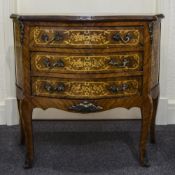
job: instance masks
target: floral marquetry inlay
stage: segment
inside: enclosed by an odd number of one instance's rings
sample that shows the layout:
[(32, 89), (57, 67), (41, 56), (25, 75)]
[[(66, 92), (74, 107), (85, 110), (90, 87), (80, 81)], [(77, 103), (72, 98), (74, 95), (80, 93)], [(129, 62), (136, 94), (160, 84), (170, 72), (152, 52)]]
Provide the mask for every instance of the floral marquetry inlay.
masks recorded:
[[(37, 53), (32, 55), (32, 70), (38, 72), (38, 71), (43, 72), (41, 71), (48, 72), (60, 72), (64, 73), (75, 72), (108, 72), (128, 70), (141, 70), (142, 68), (142, 54), (138, 53), (124, 54), (118, 54), (102, 56), (60, 56), (57, 54), (47, 54)], [(59, 64), (62, 63), (61, 65)]]
[[(119, 96), (129, 96), (139, 94), (140, 83), (139, 80), (135, 79), (131, 80), (126, 80), (106, 81), (107, 82), (99, 81), (72, 81), (74, 80), (68, 81), (60, 80), (60, 81), (53, 79), (50, 80), (38, 79), (37, 78), (33, 80), (33, 94), (37, 96), (61, 97), (80, 98), (95, 98)], [(60, 87), (60, 83), (63, 87), (64, 85), (64, 90), (62, 91), (58, 90), (58, 87)]]
[(90, 46), (88, 47), (94, 46), (98, 47), (99, 46), (114, 46), (116, 45), (121, 46), (125, 45), (132, 46), (139, 46), (139, 44), (144, 44), (142, 43), (143, 37), (143, 33), (142, 29), (138, 27), (134, 28), (125, 27), (121, 29), (114, 28), (101, 30), (92, 28), (93, 29), (71, 29), (67, 28), (67, 30), (61, 30), (60, 28), (38, 27), (34, 27), (31, 31), (31, 37), (33, 41), (33, 44), (38, 46), (49, 47), (79, 46)]
[(101, 45), (105, 45), (110, 43), (110, 40), (108, 40), (108, 36), (110, 35), (110, 31), (92, 31), (86, 30), (88, 31), (66, 31), (65, 34), (66, 34), (70, 37), (69, 38), (65, 43), (69, 45), (74, 44), (79, 44), (90, 45), (97, 44), (97, 43)]

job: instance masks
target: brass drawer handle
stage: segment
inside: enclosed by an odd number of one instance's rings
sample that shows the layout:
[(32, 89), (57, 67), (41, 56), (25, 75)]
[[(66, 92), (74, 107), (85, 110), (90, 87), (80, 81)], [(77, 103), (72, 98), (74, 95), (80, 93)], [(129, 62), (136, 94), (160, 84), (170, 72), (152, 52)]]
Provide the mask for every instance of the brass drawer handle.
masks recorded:
[(48, 34), (44, 33), (41, 35), (41, 40), (44, 42), (48, 42), (49, 41), (49, 37)]
[(127, 43), (133, 38), (132, 34), (128, 32), (128, 33), (123, 36), (120, 36), (122, 35), (118, 32), (113, 35), (113, 40), (118, 41), (118, 42), (121, 41), (126, 44)]
[(130, 62), (128, 59), (123, 59), (122, 63), (121, 61), (117, 61), (113, 59), (111, 59), (108, 63), (109, 65), (116, 66), (118, 68), (125, 68), (129, 66)]
[(54, 62), (51, 62), (48, 58), (44, 58), (43, 60), (43, 64), (46, 65), (44, 66), (50, 69), (60, 67), (64, 67), (65, 66), (63, 61), (61, 59)]
[(87, 101), (84, 101), (76, 105), (72, 105), (72, 106), (68, 108), (69, 110), (82, 113), (86, 113), (97, 112), (101, 111), (103, 108), (104, 107), (98, 106), (92, 103)]
[(109, 91), (113, 93), (117, 93), (126, 91), (129, 87), (129, 85), (127, 84), (123, 84), (119, 86), (113, 85), (108, 88)]
[(41, 35), (41, 40), (44, 42), (49, 42), (50, 43), (54, 41), (58, 41), (63, 40), (63, 36), (58, 32), (55, 32), (55, 33), (52, 39), (50, 39), (48, 34), (44, 33)]
[(53, 40), (54, 41), (58, 41), (63, 40), (63, 36), (58, 32), (55, 32), (55, 34)]
[(62, 83), (58, 83), (58, 84), (54, 86), (48, 83), (46, 83), (45, 85), (44, 83), (44, 88), (47, 92), (52, 93), (57, 92), (61, 92), (65, 91), (65, 85)]

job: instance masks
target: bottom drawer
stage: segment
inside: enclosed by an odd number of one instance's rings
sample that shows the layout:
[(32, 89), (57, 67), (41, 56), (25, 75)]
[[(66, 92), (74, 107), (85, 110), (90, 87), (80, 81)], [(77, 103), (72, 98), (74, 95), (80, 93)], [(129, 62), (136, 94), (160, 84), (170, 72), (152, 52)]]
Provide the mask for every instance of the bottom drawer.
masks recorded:
[(32, 95), (36, 96), (40, 96), (56, 98), (64, 98), (85, 99), (95, 99), (99, 98), (120, 97), (124, 97), (137, 95), (141, 95), (142, 79), (143, 78), (137, 77), (129, 78), (125, 78), (97, 79), (90, 80), (82, 79), (84, 80), (68, 79), (37, 77), (33, 77), (32, 80)]

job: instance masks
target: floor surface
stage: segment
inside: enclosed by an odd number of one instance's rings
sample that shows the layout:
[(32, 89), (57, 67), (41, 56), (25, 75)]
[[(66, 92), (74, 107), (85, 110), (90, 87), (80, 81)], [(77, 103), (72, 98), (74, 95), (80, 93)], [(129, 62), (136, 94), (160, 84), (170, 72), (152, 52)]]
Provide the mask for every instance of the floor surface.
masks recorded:
[(24, 146), (19, 145), (19, 126), (0, 126), (0, 175), (175, 175), (175, 126), (157, 126), (156, 130), (157, 136), (157, 145), (151, 145), (150, 143), (148, 148), (151, 167), (147, 168), (140, 167), (138, 160), (138, 147), (140, 132), (140, 121), (77, 121), (73, 122), (69, 121), (33, 121), (35, 151), (35, 158), (34, 167), (28, 170), (24, 170), (23, 167), (25, 151)]

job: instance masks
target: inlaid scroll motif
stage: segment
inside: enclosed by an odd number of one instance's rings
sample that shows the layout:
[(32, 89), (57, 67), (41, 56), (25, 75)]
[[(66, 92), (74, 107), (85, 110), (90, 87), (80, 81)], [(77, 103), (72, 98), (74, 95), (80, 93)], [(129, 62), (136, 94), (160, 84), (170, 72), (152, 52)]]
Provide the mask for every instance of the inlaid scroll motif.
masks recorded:
[[(62, 97), (83, 98), (91, 98), (119, 96), (130, 96), (135, 95), (139, 93), (139, 84), (138, 80), (126, 80), (118, 81), (100, 82), (96, 82), (90, 81), (86, 82), (82, 81), (66, 81), (46, 80), (35, 80), (33, 84), (33, 94), (39, 96), (58, 97)], [(62, 91), (58, 91), (58, 85), (60, 88), (60, 85), (64, 86), (64, 90)], [(115, 88), (115, 92), (113, 89), (111, 91), (111, 88)]]
[(92, 45), (96, 44), (101, 45), (105, 45), (110, 43), (110, 40), (108, 39), (110, 34), (110, 31), (92, 31), (86, 30), (88, 31), (68, 31), (64, 32), (67, 36), (68, 34), (68, 40), (64, 42), (69, 45)]
[(103, 56), (58, 56), (53, 54), (47, 55), (43, 54), (39, 54), (33, 55), (32, 60), (32, 67), (37, 71), (55, 72), (59, 71), (64, 72), (103, 72), (125, 70), (140, 70), (142, 66), (142, 55), (137, 53), (135, 54), (126, 54)]
[(32, 28), (31, 32), (33, 36), (35, 45), (48, 46), (71, 46), (88, 45), (86, 46), (95, 45), (103, 46), (112, 45), (125, 45), (134, 46), (139, 44), (141, 35), (141, 31), (138, 29), (127, 29), (129, 28), (123, 29), (118, 29), (112, 30), (108, 29), (100, 30), (91, 29), (87, 30), (83, 30), (77, 29), (78, 30), (73, 29), (63, 30), (54, 28), (40, 27), (34, 27), (36, 28)]

